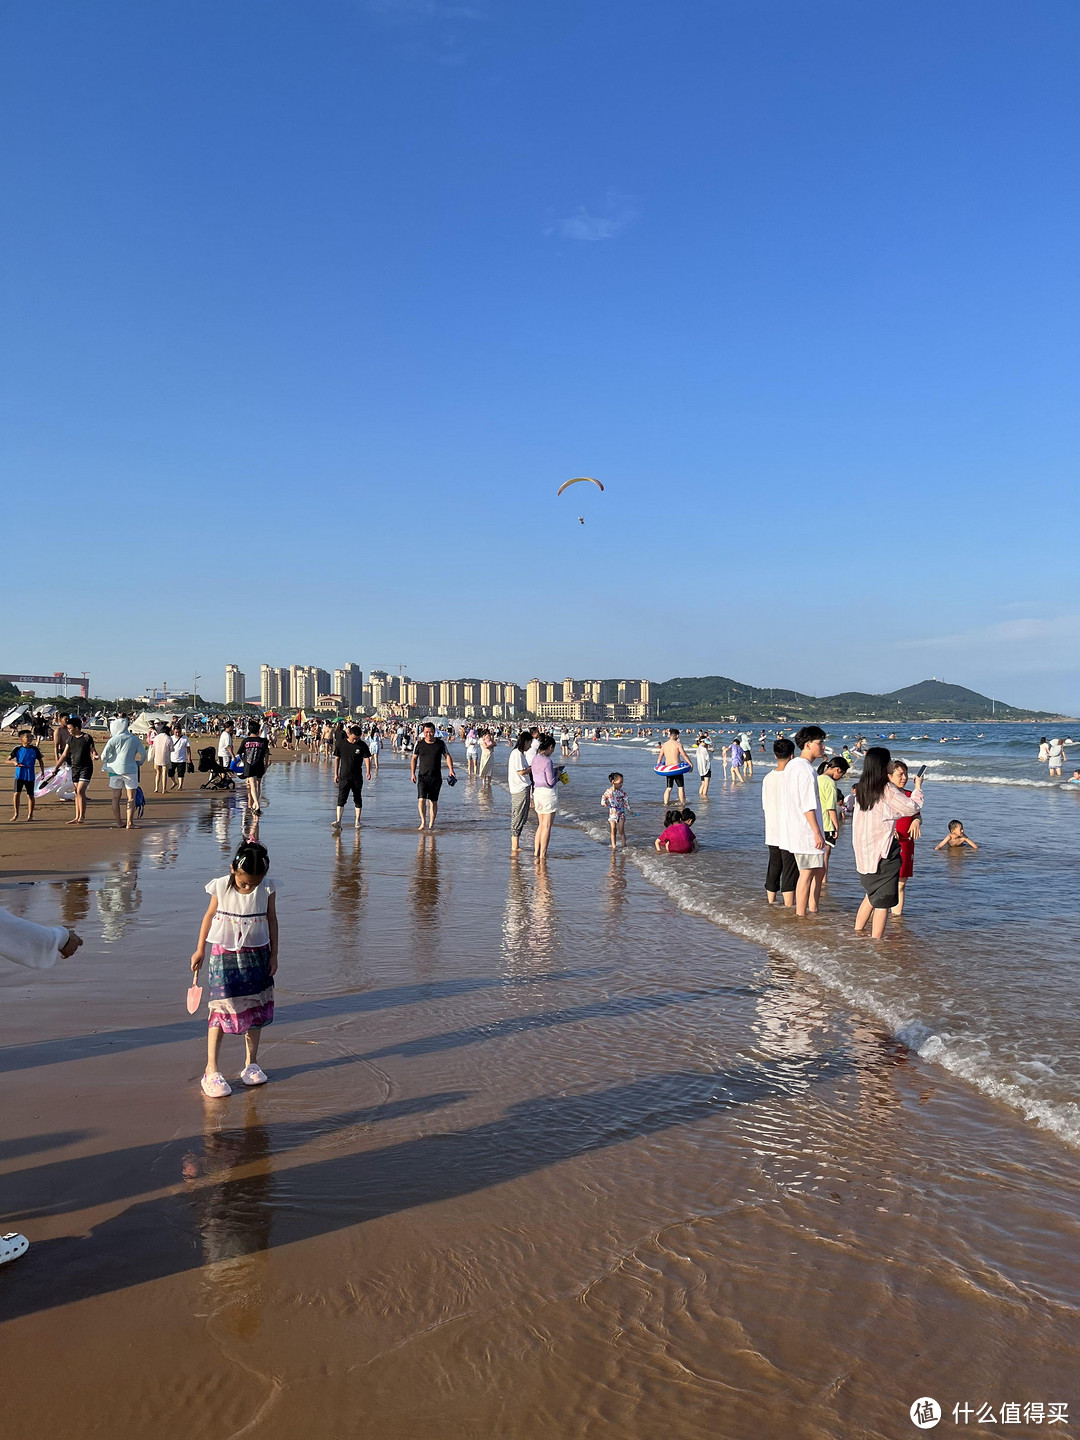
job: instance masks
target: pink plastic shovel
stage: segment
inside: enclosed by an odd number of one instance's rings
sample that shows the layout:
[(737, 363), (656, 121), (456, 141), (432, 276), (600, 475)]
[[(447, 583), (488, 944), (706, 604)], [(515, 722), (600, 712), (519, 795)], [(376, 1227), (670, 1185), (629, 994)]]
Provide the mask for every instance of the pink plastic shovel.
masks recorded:
[(196, 1013), (200, 1007), (203, 991), (201, 986), (193, 984), (187, 991), (187, 1009), (190, 1014)]

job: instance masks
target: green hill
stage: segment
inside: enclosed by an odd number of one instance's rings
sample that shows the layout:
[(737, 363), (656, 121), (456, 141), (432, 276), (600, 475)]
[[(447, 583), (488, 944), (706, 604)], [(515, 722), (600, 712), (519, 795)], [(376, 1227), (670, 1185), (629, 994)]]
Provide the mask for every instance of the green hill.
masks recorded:
[(817, 698), (791, 689), (748, 686), (722, 676), (680, 677), (656, 684), (653, 691), (660, 719), (711, 720), (734, 718), (741, 720), (788, 721), (840, 720), (874, 722), (953, 721), (1047, 721), (1073, 718), (1010, 706), (963, 687), (931, 679), (885, 694), (849, 692)]

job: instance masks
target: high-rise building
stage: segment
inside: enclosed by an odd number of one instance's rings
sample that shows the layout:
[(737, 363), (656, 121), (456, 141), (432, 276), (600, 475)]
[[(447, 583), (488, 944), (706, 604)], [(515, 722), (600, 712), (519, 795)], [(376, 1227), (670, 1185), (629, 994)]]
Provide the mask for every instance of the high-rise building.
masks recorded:
[(243, 704), (246, 698), (245, 691), (245, 676), (235, 664), (227, 664), (225, 670), (225, 705), (238, 704)]
[(290, 701), (290, 671), (286, 668), (263, 664), (260, 668), (260, 696), (263, 709), (278, 711), (289, 709)]
[(298, 710), (309, 710), (314, 708), (317, 698), (314, 667), (293, 665), (290, 669), (291, 708)]
[(314, 709), (320, 697), (334, 693), (330, 673), (319, 666), (290, 666), (290, 677), (291, 705), (297, 709)]
[(335, 670), (333, 677), (333, 691), (341, 697), (342, 708), (351, 714), (362, 705), (363, 682), (361, 669), (357, 664), (351, 663), (341, 669)]

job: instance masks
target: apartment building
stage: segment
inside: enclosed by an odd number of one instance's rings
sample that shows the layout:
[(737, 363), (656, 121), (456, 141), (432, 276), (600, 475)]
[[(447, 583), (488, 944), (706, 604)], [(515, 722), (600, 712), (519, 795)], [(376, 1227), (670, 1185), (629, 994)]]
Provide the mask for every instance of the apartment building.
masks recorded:
[(225, 705), (238, 704), (244, 704), (246, 699), (246, 677), (235, 664), (227, 664), (225, 668)]
[(290, 670), (285, 667), (276, 667), (265, 664), (260, 666), (260, 702), (263, 710), (283, 711), (289, 708), (291, 699), (290, 682)]

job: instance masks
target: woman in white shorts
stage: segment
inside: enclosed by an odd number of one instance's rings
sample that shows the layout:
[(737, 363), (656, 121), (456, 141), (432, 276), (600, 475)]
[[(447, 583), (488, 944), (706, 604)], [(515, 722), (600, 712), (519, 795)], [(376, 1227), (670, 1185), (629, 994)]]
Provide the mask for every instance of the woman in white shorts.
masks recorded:
[(544, 860), (547, 854), (553, 820), (558, 808), (556, 787), (557, 779), (551, 759), (556, 743), (552, 735), (542, 735), (539, 747), (531, 763), (531, 770), (533, 781), (533, 802), (538, 820), (534, 851), (535, 859)]

